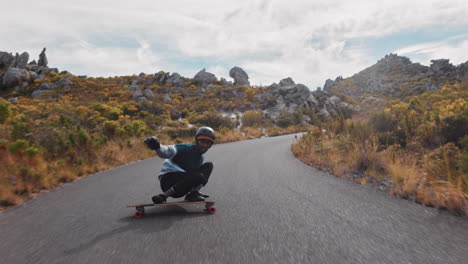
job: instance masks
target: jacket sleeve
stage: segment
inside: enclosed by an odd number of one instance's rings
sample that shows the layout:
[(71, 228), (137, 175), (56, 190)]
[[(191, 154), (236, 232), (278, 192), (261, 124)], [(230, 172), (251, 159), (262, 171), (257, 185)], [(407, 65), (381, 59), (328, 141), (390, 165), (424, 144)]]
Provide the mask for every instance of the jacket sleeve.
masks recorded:
[(174, 145), (170, 145), (168, 146), (164, 145), (160, 145), (160, 148), (157, 150), (156, 151), (157, 155), (162, 158), (169, 159), (173, 157), (177, 152), (177, 151)]

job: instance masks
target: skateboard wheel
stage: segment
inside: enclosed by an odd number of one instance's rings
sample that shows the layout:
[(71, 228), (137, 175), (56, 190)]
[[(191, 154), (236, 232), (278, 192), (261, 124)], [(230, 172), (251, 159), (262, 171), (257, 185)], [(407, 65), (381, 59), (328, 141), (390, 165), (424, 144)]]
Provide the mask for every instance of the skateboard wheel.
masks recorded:
[(134, 215), (135, 218), (142, 218), (144, 214), (144, 212), (142, 211), (136, 211)]
[(210, 214), (214, 214), (216, 212), (216, 208), (213, 206), (209, 206), (207, 209)]

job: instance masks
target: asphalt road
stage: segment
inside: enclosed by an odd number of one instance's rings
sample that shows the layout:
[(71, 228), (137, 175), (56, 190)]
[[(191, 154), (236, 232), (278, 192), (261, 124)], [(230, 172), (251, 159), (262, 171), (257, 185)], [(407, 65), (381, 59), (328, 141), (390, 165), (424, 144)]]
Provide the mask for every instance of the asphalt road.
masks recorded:
[(468, 263), (468, 220), (390, 196), (372, 188), (353, 184), (309, 167), (294, 158), (290, 150), (294, 135), (251, 140), (214, 146), (207, 154), (207, 160), (213, 161), (215, 167), (209, 183), (204, 190), (216, 201), (217, 213), (213, 215), (202, 212), (203, 208), (189, 207), (170, 207), (148, 208), (143, 219), (133, 219), (134, 209), (125, 206), (136, 203), (149, 202), (152, 195), (159, 192), (156, 175), (162, 162), (160, 158), (153, 158), (101, 172), (44, 194), (18, 207), (0, 213), (0, 263), (244, 263)]

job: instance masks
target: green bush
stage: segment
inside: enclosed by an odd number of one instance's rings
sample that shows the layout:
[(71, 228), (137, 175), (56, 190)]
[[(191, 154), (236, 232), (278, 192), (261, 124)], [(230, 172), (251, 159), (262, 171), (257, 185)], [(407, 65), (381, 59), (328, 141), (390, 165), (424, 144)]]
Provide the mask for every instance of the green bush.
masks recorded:
[(393, 130), (396, 126), (396, 121), (393, 120), (391, 115), (384, 112), (379, 112), (381, 113), (373, 113), (370, 118), (369, 123), (373, 130), (377, 132), (386, 132), (393, 131)]
[(242, 122), (243, 126), (250, 127), (261, 126), (263, 122), (263, 115), (261, 112), (251, 111), (246, 111), (242, 117)]
[(456, 143), (465, 136), (468, 135), (468, 117), (465, 115), (459, 114), (457, 115), (451, 115), (446, 117), (442, 120), (441, 127), (441, 134), (445, 137), (446, 141), (447, 142), (451, 142)]
[(145, 122), (138, 120), (134, 120), (136, 121), (132, 121), (124, 126), (123, 128), (124, 128), (128, 136), (139, 136), (145, 133), (148, 129), (146, 123), (143, 123)]
[(25, 149), (25, 153), (30, 157), (31, 157), (41, 154), (41, 152), (38, 148), (32, 147), (28, 147)]
[(14, 139), (18, 139), (23, 138), (30, 132), (30, 128), (26, 118), (24, 115), (20, 115), (16, 117), (15, 117), (13, 121), (12, 120), (13, 129), (11, 133), (11, 135)]
[(10, 152), (15, 154), (19, 154), (24, 151), (29, 147), (29, 143), (27, 141), (23, 140), (16, 140), (16, 141), (9, 144), (9, 148), (8, 146)]
[(114, 121), (105, 121), (103, 124), (103, 134), (110, 137), (115, 136), (118, 128), (120, 127), (118, 122)]
[(1, 100), (0, 103), (0, 123), (4, 123), (9, 116), (10, 115), (10, 111), (9, 106), (10, 108), (10, 103), (9, 103), (5, 101)]

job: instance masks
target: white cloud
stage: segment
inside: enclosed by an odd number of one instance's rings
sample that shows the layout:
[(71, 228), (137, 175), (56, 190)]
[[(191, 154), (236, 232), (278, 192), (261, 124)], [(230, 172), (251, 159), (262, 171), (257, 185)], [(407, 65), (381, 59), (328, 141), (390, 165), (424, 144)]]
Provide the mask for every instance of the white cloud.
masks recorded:
[(456, 65), (468, 61), (468, 34), (457, 36), (441, 41), (422, 43), (406, 47), (400, 49), (395, 51), (395, 53), (405, 56), (410, 56), (420, 62), (424, 64), (429, 65), (431, 60), (436, 59), (446, 58), (450, 58), (451, 63)]
[[(107, 76), (137, 74), (141, 72), (152, 73), (160, 70), (184, 72), (190, 77), (203, 68), (227, 79), (230, 67), (237, 66), (243, 67), (249, 75), (252, 84), (270, 84), (288, 76), (312, 89), (323, 84), (327, 78), (334, 78), (339, 75), (349, 76), (376, 62), (375, 47), (367, 46), (367, 39), (388, 38), (400, 32), (417, 32), (428, 28), (447, 29), (468, 27), (468, 2), (456, 0), (441, 1), (437, 0), (385, 0), (381, 1), (359, 0), (302, 1), (256, 0), (227, 1), (207, 0), (195, 2), (191, 0), (159, 1), (141, 0), (137, 2), (103, 0), (99, 1), (68, 1), (64, 6), (63, 1), (53, 0), (40, 2), (31, 0), (17, 0), (8, 3), (9, 11), (0, 15), (0, 46), (2, 50), (12, 52), (28, 51), (34, 59), (46, 45), (50, 66), (92, 76)], [(463, 54), (468, 54), (465, 41), (438, 41), (404, 48), (395, 47), (400, 55), (406, 54), (414, 58), (427, 60), (436, 56), (450, 58), (452, 62), (462, 62), (467, 59)], [(186, 64), (185, 61), (201, 61), (204, 65)], [(173, 65), (183, 65), (181, 69), (173, 69)], [(381, 58), (386, 54), (378, 54)]]

